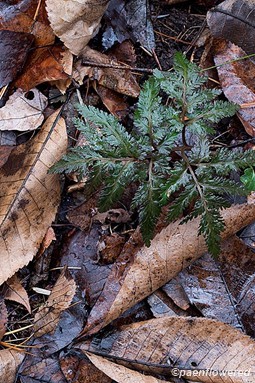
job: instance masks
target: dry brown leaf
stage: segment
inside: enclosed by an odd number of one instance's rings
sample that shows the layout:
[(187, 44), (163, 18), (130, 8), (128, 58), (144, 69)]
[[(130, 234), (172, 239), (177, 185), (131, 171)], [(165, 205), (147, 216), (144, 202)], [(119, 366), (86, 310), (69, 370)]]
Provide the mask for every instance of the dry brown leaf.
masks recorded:
[(8, 287), (7, 291), (5, 293), (4, 298), (8, 300), (14, 301), (21, 304), (26, 308), (29, 313), (31, 313), (31, 309), (29, 301), (28, 295), (25, 289), (22, 285), (16, 274), (11, 278), (9, 278), (6, 282), (6, 283)]
[(251, 60), (232, 61), (238, 59), (239, 59), (245, 55), (244, 51), (236, 45), (222, 41), (215, 44), (215, 54), (214, 59), (217, 69), (222, 89), (226, 97), (231, 101), (241, 106), (241, 108), (237, 113), (238, 116), (243, 124), (246, 131), (250, 136), (255, 136), (255, 107), (254, 109), (255, 101), (255, 65)]
[(255, 341), (232, 326), (211, 319), (199, 318), (168, 317), (144, 321), (121, 327), (120, 329), (109, 333), (101, 339), (97, 338), (78, 344), (81, 350), (104, 355), (114, 360), (117, 358), (118, 363), (153, 374), (161, 374), (171, 378), (171, 376), (178, 378), (177, 382), (182, 382), (181, 377), (191, 381), (209, 383), (254, 383), (255, 375)]
[[(114, 60), (106, 55), (90, 48), (86, 47), (82, 55), (82, 59), (77, 61), (74, 67), (73, 76), (74, 80), (78, 82), (80, 85), (83, 84), (84, 77), (87, 76), (93, 80), (97, 80), (99, 84), (105, 87), (113, 90), (119, 93), (124, 94), (128, 96), (134, 97), (138, 97), (140, 90), (140, 88), (134, 76), (130, 70), (117, 69), (113, 67), (121, 64), (116, 60)], [(87, 63), (87, 62), (91, 62), (95, 64), (109, 65), (109, 67), (97, 67), (95, 66), (91, 67), (87, 64), (83, 66), (83, 61)]]
[(51, 26), (55, 34), (62, 40), (65, 45), (73, 54), (78, 55), (82, 52), (91, 38), (97, 33), (101, 19), (108, 5), (109, 0), (66, 0), (65, 2), (61, 2), (58, 0), (46, 0), (46, 7)]
[(36, 89), (32, 89), (27, 93), (23, 92), (20, 88), (14, 93), (12, 94), (4, 107), (0, 108), (0, 122), (1, 120), (0, 130), (11, 130), (26, 131), (33, 130), (40, 126), (44, 119), (43, 112), (47, 105), (47, 98), (40, 92)]
[(255, 0), (225, 0), (208, 12), (207, 21), (213, 35), (219, 37), (229, 40), (239, 46), (246, 52), (250, 54), (254, 53), (255, 24)]
[[(44, 82), (49, 81), (55, 81), (64, 80), (64, 87), (68, 85), (69, 80), (70, 82), (70, 66), (72, 62), (73, 56), (64, 46), (56, 45), (52, 47), (43, 47), (34, 51), (30, 56), (29, 61), (25, 67), (21, 75), (15, 83), (16, 86), (26, 91)], [(65, 90), (64, 88), (62, 89), (62, 83), (60, 83), (61, 90)], [(59, 82), (56, 83), (59, 85)]]
[(56, 240), (56, 238), (54, 230), (52, 227), (49, 227), (44, 237), (37, 255), (37, 257), (40, 257), (43, 253), (51, 244), (53, 240)]
[(34, 328), (35, 336), (39, 337), (47, 333), (52, 333), (57, 326), (60, 318), (60, 314), (69, 307), (73, 299), (75, 293), (76, 287), (75, 281), (74, 281), (66, 267), (62, 271), (56, 283), (53, 288), (51, 293), (46, 303), (40, 307), (38, 311), (35, 316), (34, 323)]
[[(155, 236), (150, 247), (143, 247), (134, 255), (133, 259), (127, 258), (128, 249), (128, 245), (123, 249), (122, 253), (114, 265), (99, 299), (91, 312), (86, 326), (82, 334), (89, 333), (94, 333), (118, 317), (125, 311), (139, 301), (140, 301), (163, 285), (207, 251), (204, 237), (197, 235), (200, 218), (198, 217), (190, 222), (179, 226), (179, 221), (172, 223)], [(225, 222), (226, 227), (222, 235), (223, 240), (255, 220), (255, 204), (244, 204), (242, 205), (236, 205), (222, 211), (222, 216)]]
[(15, 381), (16, 371), (19, 365), (20, 365), (24, 358), (25, 354), (23, 353), (8, 349), (3, 349), (5, 350), (0, 350), (0, 374), (2, 382), (7, 383), (14, 383)]
[(148, 375), (145, 375), (118, 364), (112, 362), (102, 357), (91, 353), (85, 352), (86, 355), (89, 359), (96, 367), (107, 375), (115, 381), (121, 383), (125, 382), (126, 383), (162, 383), (166, 381), (160, 380)]
[(0, 250), (1, 254), (0, 263), (0, 285), (14, 274), (18, 269), (24, 266), (33, 259), (42, 241), (46, 231), (54, 219), (60, 199), (60, 187), (59, 176), (54, 174), (48, 174), (49, 169), (65, 152), (67, 144), (67, 139), (65, 123), (62, 118), (58, 119), (58, 110), (47, 119), (41, 130), (33, 139), (26, 143), (19, 146), (13, 150), (8, 160), (0, 170), (0, 234)]

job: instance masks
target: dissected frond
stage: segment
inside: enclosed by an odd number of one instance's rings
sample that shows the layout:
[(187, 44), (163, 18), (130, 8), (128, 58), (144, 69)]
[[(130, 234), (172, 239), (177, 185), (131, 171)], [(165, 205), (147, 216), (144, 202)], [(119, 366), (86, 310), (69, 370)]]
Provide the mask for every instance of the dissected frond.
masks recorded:
[[(134, 115), (134, 126), (128, 132), (115, 117), (92, 106), (78, 106), (82, 118), (76, 119), (75, 124), (85, 137), (84, 146), (73, 149), (54, 166), (52, 171), (59, 172), (63, 171), (70, 172), (74, 171), (86, 175), (89, 185), (101, 189), (100, 200), (100, 210), (106, 210), (119, 200), (126, 187), (134, 181), (137, 189), (131, 205), (131, 209), (136, 209), (139, 215), (139, 221), (144, 241), (148, 246), (153, 236), (155, 227), (163, 206), (170, 203), (169, 219), (174, 220), (183, 216), (182, 223), (199, 216), (201, 220), (198, 234), (204, 235), (211, 254), (217, 254), (219, 250), (220, 234), (224, 227), (220, 211), (229, 204), (228, 199), (229, 194), (245, 195), (255, 187), (255, 179), (253, 167), (255, 163), (255, 151), (237, 152), (226, 148), (214, 150), (210, 144), (211, 136), (214, 132), (215, 126), (222, 118), (231, 116), (237, 111), (237, 106), (228, 102), (217, 100), (220, 90), (205, 88), (206, 78), (195, 64), (189, 62), (183, 54), (177, 53), (174, 58), (173, 71), (164, 73), (158, 70), (143, 85)], [(233, 177), (233, 173), (245, 170), (240, 182)]]

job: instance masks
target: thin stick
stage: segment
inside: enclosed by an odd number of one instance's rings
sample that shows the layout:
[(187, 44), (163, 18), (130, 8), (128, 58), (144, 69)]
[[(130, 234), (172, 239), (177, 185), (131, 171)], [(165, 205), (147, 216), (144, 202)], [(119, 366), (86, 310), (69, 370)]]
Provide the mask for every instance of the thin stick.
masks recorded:
[(87, 60), (83, 60), (82, 63), (85, 66), (100, 67), (104, 68), (108, 68), (124, 70), (128, 70), (140, 72), (145, 73), (153, 73), (153, 69), (142, 68), (136, 67), (127, 66), (115, 64), (108, 64), (104, 63), (94, 62)]

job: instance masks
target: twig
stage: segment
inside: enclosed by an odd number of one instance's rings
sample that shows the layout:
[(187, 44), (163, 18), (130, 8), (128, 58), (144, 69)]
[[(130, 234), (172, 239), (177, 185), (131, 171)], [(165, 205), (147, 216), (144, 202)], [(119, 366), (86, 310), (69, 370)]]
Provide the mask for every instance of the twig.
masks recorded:
[(104, 68), (108, 68), (124, 70), (128, 70), (140, 72), (144, 73), (148, 73), (152, 74), (153, 73), (153, 69), (142, 68), (136, 67), (127, 66), (123, 65), (111, 64), (102, 63), (89, 61), (90, 60), (83, 60), (82, 63), (85, 66), (100, 67)]

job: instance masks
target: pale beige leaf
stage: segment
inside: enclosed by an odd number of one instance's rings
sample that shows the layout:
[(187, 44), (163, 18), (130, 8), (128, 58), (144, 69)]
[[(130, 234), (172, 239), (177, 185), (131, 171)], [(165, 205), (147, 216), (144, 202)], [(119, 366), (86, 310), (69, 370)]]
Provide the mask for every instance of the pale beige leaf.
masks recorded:
[(167, 317), (140, 322), (122, 327), (118, 330), (109, 333), (100, 341), (98, 337), (78, 345), (81, 350), (101, 354), (115, 360), (120, 364), (147, 372), (164, 375), (171, 378), (171, 376), (178, 378), (177, 382), (182, 382), (181, 377), (191, 381), (209, 383), (255, 383), (255, 341), (232, 326), (211, 319), (201, 318)]
[(47, 333), (52, 333), (55, 329), (59, 321), (60, 314), (69, 307), (75, 294), (76, 286), (75, 282), (71, 276), (67, 268), (64, 268), (61, 273), (46, 303), (40, 307), (39, 311), (35, 314), (34, 326), (35, 336), (38, 337), (43, 335)]
[(46, 8), (51, 26), (55, 34), (62, 40), (65, 45), (73, 54), (78, 55), (82, 52), (91, 38), (97, 33), (101, 19), (108, 5), (109, 0), (67, 0), (63, 1), (55, 0), (46, 0)]
[(31, 313), (31, 309), (29, 301), (28, 295), (25, 289), (22, 285), (16, 274), (15, 275), (7, 280), (6, 283), (8, 287), (4, 297), (5, 299), (14, 301), (21, 304), (22, 305), (26, 308), (29, 313)]
[(47, 105), (47, 98), (40, 92), (36, 89), (32, 89), (28, 92), (23, 92), (20, 88), (14, 93), (12, 94), (4, 107), (0, 108), (0, 130), (13, 130), (26, 131), (33, 130), (40, 126), (44, 120), (43, 111)]
[(67, 139), (65, 123), (62, 118), (58, 119), (58, 112), (55, 113), (49, 117), (38, 134), (31, 140), (26, 143), (19, 146), (13, 150), (8, 160), (0, 170), (0, 250), (1, 254), (0, 263), (0, 285), (14, 274), (18, 269), (24, 266), (33, 259), (41, 243), (48, 228), (54, 219), (60, 199), (60, 187), (59, 176), (54, 174), (48, 174), (48, 170), (55, 162), (61, 158), (66, 149)]
[(5, 383), (14, 383), (15, 381), (16, 371), (18, 366), (20, 365), (24, 358), (25, 354), (23, 353), (8, 349), (3, 349), (5, 350), (0, 350), (0, 371), (1, 381)]
[[(146, 297), (173, 278), (182, 270), (207, 251), (204, 237), (197, 235), (200, 221), (200, 217), (180, 226), (178, 221), (172, 223), (155, 236), (151, 243), (150, 247), (143, 247), (130, 259), (125, 251), (125, 247), (114, 265), (99, 299), (93, 308), (88, 319), (87, 325), (82, 334), (95, 332), (118, 317), (129, 308)], [(245, 204), (241, 205), (236, 205), (222, 211), (222, 216), (226, 226), (221, 238), (225, 239), (255, 220), (255, 204)]]
[(161, 383), (165, 382), (154, 377), (147, 375), (142, 374), (138, 372), (112, 362), (100, 356), (95, 355), (91, 353), (85, 352), (86, 355), (93, 364), (99, 369), (115, 381), (121, 383), (125, 382), (126, 383)]

